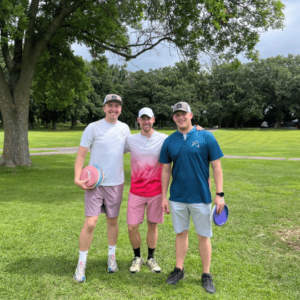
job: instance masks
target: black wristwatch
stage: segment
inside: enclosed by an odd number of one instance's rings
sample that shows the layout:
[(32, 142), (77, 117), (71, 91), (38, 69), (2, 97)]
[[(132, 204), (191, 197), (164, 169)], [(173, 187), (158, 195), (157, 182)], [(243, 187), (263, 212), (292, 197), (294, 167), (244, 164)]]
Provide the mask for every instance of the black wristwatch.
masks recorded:
[(219, 197), (224, 197), (225, 193), (224, 195), (224, 192), (219, 192), (221, 193), (217, 193), (215, 194), (221, 196)]

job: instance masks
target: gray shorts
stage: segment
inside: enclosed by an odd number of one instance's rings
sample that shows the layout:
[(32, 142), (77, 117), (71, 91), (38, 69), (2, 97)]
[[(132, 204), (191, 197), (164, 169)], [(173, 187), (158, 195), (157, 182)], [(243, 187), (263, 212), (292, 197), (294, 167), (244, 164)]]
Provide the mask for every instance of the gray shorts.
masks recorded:
[(124, 184), (114, 186), (99, 186), (93, 189), (87, 190), (85, 192), (85, 216), (90, 217), (99, 215), (105, 212), (108, 218), (113, 218), (118, 216), (119, 214), (122, 198)]
[(173, 228), (175, 233), (180, 233), (184, 231), (189, 230), (190, 224), (190, 215), (193, 221), (196, 233), (204, 237), (212, 237), (212, 225), (210, 217), (211, 213), (211, 204), (206, 204), (202, 203), (196, 204), (189, 204), (171, 201), (169, 200), (172, 217)]

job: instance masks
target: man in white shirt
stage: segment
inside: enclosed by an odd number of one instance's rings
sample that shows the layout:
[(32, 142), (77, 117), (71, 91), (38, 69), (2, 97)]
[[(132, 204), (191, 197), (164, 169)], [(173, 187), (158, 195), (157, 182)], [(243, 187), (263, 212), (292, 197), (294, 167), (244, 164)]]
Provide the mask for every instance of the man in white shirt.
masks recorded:
[[(75, 176), (74, 180), (75, 184), (85, 191), (85, 221), (79, 237), (79, 261), (74, 276), (74, 280), (80, 283), (85, 281), (85, 271), (88, 251), (92, 241), (94, 230), (100, 213), (105, 213), (107, 222), (107, 233), (109, 249), (108, 254), (108, 272), (113, 273), (118, 270), (115, 253), (116, 246), (118, 235), (118, 218), (122, 197), (124, 181), (123, 160), (123, 151), (126, 138), (130, 135), (130, 128), (124, 123), (117, 120), (122, 110), (122, 100), (120, 96), (114, 94), (110, 94), (105, 97), (103, 109), (105, 113), (105, 118), (92, 123), (87, 126), (83, 133), (75, 164)], [(84, 164), (84, 160), (90, 148), (90, 158), (89, 165), (93, 165), (98, 167), (104, 172), (104, 179), (100, 186), (94, 188), (86, 186), (86, 182), (79, 179)]]

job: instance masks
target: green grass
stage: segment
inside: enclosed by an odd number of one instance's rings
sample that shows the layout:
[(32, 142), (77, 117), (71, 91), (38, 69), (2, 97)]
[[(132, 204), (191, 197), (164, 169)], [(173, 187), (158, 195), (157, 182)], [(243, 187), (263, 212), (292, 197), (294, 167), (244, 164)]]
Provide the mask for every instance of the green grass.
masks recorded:
[[(130, 180), (130, 157), (127, 153), (125, 157), (125, 174), (126, 180), (119, 221), (119, 235), (117, 253), (119, 272), (115, 274), (106, 273), (107, 245), (105, 216), (100, 216), (88, 256), (87, 283), (79, 285), (73, 282), (72, 278), (78, 259), (78, 237), (84, 221), (84, 192), (73, 184), (73, 167), (76, 155), (32, 156), (33, 166), (10, 169), (0, 166), (0, 258), (0, 299), (250, 299), (300, 299), (300, 254), (299, 224), (300, 162), (288, 161), (267, 161), (222, 159), (225, 197), (230, 210), (229, 222), (223, 227), (213, 227), (212, 247), (213, 247), (211, 270), (217, 290), (215, 295), (207, 295), (200, 286), (201, 272), (201, 263), (198, 252), (197, 237), (191, 225), (188, 251), (185, 262), (186, 278), (176, 286), (167, 286), (164, 282), (175, 263), (174, 235), (170, 215), (166, 215), (164, 224), (160, 225), (156, 256), (162, 268), (162, 274), (153, 274), (144, 266), (139, 274), (129, 274), (129, 268), (133, 254), (128, 238), (126, 220), (126, 209)], [(146, 224), (141, 224), (142, 254), (146, 256)]]
[(228, 130), (222, 130), (214, 131), (214, 135), (218, 141), (225, 155), (250, 156), (275, 157), (290, 158), (299, 158), (300, 156), (299, 146), (300, 136), (300, 130), (293, 130), (261, 129)]
[[(225, 155), (248, 156), (272, 157), (293, 158), (300, 158), (299, 144), (300, 136), (300, 130), (255, 129), (231, 130), (222, 129), (214, 132), (213, 133), (217, 139)], [(84, 125), (77, 126), (75, 131), (69, 129), (70, 125), (68, 124), (59, 124), (57, 131), (42, 128), (29, 131), (28, 135), (29, 139), (29, 147), (34, 148), (70, 147), (76, 147), (79, 145)], [(3, 149), (3, 129), (0, 129), (0, 149)], [(169, 135), (175, 131), (173, 130), (158, 130)], [(139, 131), (131, 130), (132, 133), (136, 133)]]

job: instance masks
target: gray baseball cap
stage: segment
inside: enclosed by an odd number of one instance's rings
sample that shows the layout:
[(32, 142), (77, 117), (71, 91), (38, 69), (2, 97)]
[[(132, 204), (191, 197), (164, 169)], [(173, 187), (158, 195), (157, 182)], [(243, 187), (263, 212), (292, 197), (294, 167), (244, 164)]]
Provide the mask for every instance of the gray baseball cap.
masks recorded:
[(176, 103), (173, 107), (173, 114), (178, 111), (182, 111), (186, 112), (191, 113), (191, 109), (188, 103), (186, 102), (180, 102)]
[(106, 95), (106, 96), (104, 100), (104, 104), (103, 102), (104, 105), (109, 102), (115, 101), (120, 102), (121, 106), (123, 104), (122, 99), (119, 95), (115, 94), (110, 94)]

